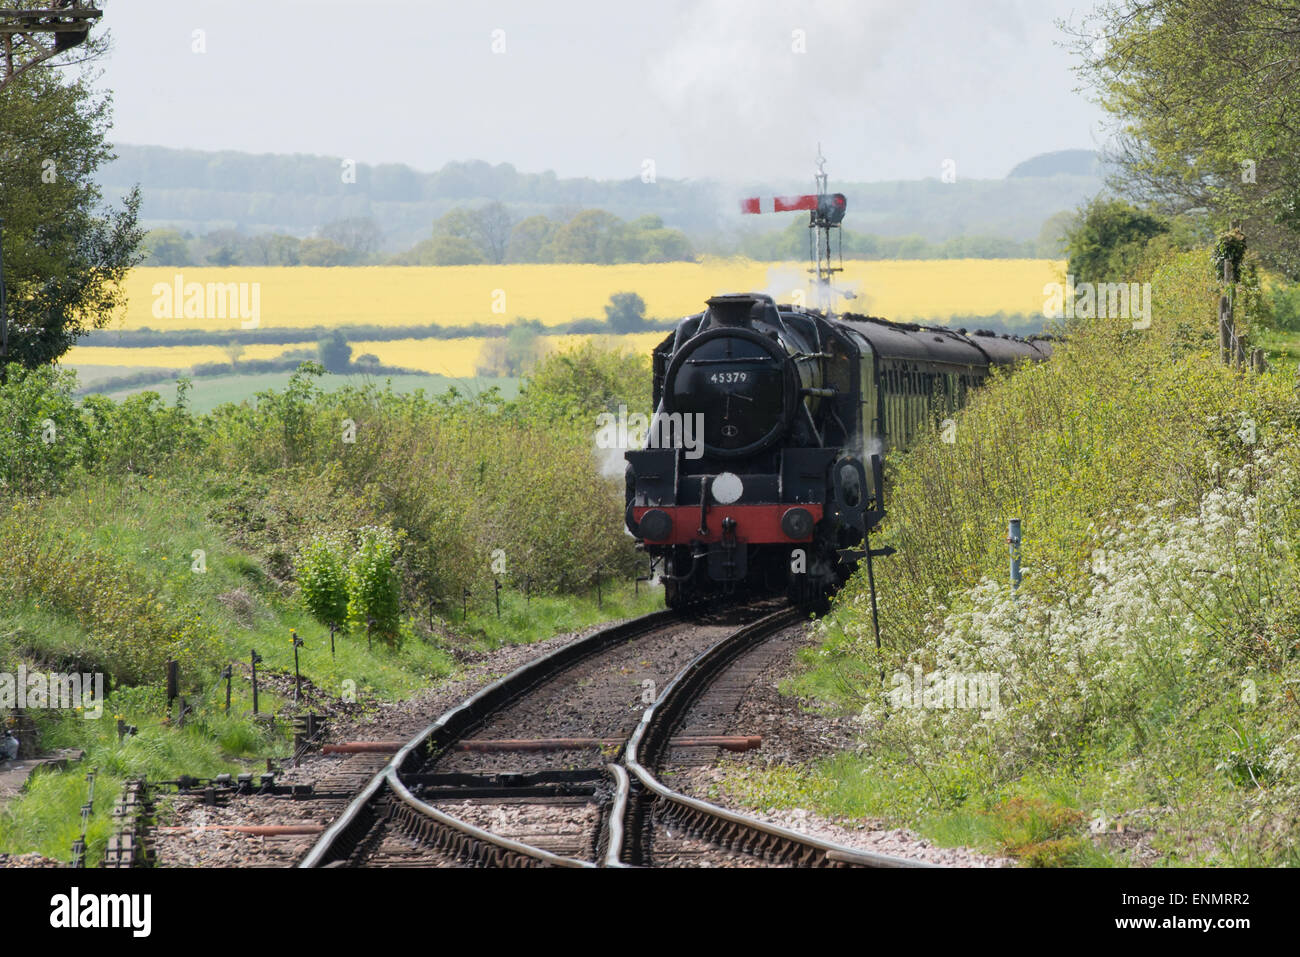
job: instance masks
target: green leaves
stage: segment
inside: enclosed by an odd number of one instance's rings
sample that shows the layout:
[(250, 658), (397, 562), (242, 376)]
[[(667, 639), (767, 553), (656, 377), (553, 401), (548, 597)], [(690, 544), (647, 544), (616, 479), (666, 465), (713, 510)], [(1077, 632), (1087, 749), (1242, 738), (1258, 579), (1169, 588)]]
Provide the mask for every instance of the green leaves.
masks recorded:
[(1294, 214), (1300, 178), (1300, 130), (1292, 120), (1300, 108), (1300, 63), (1294, 55), (1300, 1), (1244, 0), (1228, 4), (1187, 3), (1182, 0), (1119, 0), (1105, 4), (1077, 35), (1076, 51), (1083, 62), (1078, 71), (1091, 82), (1103, 106), (1114, 116), (1121, 131), (1117, 159), (1120, 171), (1117, 184), (1133, 199), (1155, 202), (1166, 213), (1208, 209), (1217, 229), (1240, 222), (1251, 248), (1261, 253), (1266, 264), (1300, 278), (1300, 220)]
[(41, 69), (24, 74), (0, 93), (0, 142), (6, 147), (0, 157), (0, 217), (5, 221), (3, 237), (5, 275), (9, 296), (9, 359), (31, 367), (51, 362), (68, 350), (82, 332), (105, 325), (125, 300), (121, 282), (127, 270), (140, 259), (137, 249), (143, 234), (136, 224), (140, 194), (131, 190), (119, 211), (101, 210), (101, 195), (95, 180), (97, 169), (113, 157), (105, 138), (111, 121), (107, 98), (97, 97), (83, 80), (64, 85), (56, 71)]
[(368, 629), (371, 636), (395, 646), (400, 640), (400, 581), (396, 567), (398, 544), (396, 535), (386, 527), (368, 526), (360, 530), (358, 547), (348, 563), (348, 622), (356, 629)]
[(308, 544), (298, 558), (298, 582), (304, 603), (316, 619), (325, 625), (342, 626), (347, 619), (349, 578), (342, 543), (333, 537), (316, 537)]

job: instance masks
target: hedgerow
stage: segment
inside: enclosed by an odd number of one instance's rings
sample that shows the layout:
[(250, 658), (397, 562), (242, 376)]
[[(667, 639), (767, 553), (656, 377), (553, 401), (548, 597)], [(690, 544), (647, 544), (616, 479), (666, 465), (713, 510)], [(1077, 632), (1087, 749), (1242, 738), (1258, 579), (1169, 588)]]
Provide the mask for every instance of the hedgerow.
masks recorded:
[[(872, 546), (893, 545), (898, 554), (876, 562), (882, 646), (877, 650), (865, 574), (855, 577), (837, 600), (797, 687), (859, 715), (863, 749), (852, 773), (890, 782), (877, 808), (902, 818), (994, 807), (1008, 795), (1046, 786), (1085, 806), (1102, 839), (1120, 822), (1143, 831), (1171, 859), (1285, 862), (1297, 859), (1294, 770), (1300, 760), (1300, 726), (1287, 688), (1300, 678), (1300, 615), (1291, 599), (1297, 585), (1300, 406), (1289, 371), (1256, 375), (1220, 365), (1213, 322), (1217, 291), (1202, 253), (1166, 260), (1150, 273), (1156, 306), (1150, 329), (1118, 321), (1076, 322), (1049, 362), (995, 377), (958, 416), (954, 443), (937, 433), (889, 463), (888, 519)], [(908, 695), (918, 671), (929, 688), (979, 675), (997, 679), (998, 707), (955, 706), (938, 695), (915, 703)], [(1023, 582), (1014, 595), (1008, 579), (1007, 521), (1021, 518)]]

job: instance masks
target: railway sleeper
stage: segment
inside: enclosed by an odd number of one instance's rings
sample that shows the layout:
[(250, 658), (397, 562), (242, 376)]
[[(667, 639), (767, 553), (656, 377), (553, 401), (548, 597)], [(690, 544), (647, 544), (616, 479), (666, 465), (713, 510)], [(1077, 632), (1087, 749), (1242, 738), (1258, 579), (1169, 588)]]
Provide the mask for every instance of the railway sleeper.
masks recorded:
[(713, 815), (692, 806), (660, 799), (655, 801), (653, 817), (657, 825), (671, 827), (725, 849), (774, 862), (802, 867), (836, 867), (843, 863), (830, 860), (816, 847), (799, 843), (767, 830)]
[(603, 768), (570, 770), (546, 770), (531, 772), (499, 772), (488, 774), (456, 773), (423, 773), (404, 776), (403, 781), (418, 797), (429, 802), (500, 798), (538, 798), (593, 797), (606, 782)]
[(401, 833), (414, 840), (461, 862), (479, 867), (526, 868), (546, 866), (545, 862), (532, 857), (481, 839), (472, 834), (437, 820), (402, 802), (395, 802), (391, 819)]

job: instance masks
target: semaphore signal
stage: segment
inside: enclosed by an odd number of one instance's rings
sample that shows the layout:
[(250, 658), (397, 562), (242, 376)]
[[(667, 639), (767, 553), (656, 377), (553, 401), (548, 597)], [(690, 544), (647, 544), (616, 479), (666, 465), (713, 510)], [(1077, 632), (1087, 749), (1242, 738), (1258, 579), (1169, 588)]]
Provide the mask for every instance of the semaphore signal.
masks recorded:
[(741, 214), (757, 214), (802, 211), (809, 211), (809, 259), (812, 264), (808, 272), (816, 277), (818, 303), (829, 315), (833, 302), (831, 284), (835, 273), (842, 271), (842, 240), (835, 244), (838, 265), (832, 265), (832, 237), (839, 237), (839, 230), (846, 211), (846, 198), (842, 193), (828, 193), (824, 158), (819, 147), (815, 179), (817, 192), (795, 196), (781, 196), (769, 198), (751, 197), (741, 201)]

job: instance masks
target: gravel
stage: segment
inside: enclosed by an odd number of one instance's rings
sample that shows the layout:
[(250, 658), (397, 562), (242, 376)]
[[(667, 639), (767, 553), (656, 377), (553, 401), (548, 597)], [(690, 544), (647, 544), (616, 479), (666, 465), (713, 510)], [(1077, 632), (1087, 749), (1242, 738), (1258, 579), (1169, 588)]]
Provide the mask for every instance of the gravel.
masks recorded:
[(854, 746), (852, 721), (815, 713), (793, 698), (780, 694), (780, 684), (795, 672), (797, 651), (816, 644), (808, 629), (800, 625), (761, 648), (761, 663), (735, 709), (727, 718), (722, 733), (762, 735), (762, 748), (741, 753), (723, 752), (708, 766), (677, 765), (664, 780), (671, 788), (794, 831), (860, 850), (945, 866), (966, 867), (991, 867), (1014, 866), (1013, 860), (986, 855), (968, 848), (939, 848), (908, 829), (887, 827), (882, 821), (865, 818), (837, 818), (822, 816), (807, 808), (779, 809), (747, 805), (735, 795), (729, 785), (739, 774), (776, 765), (804, 767)]
[[(159, 867), (289, 867), (316, 841), (314, 836), (261, 837), (203, 828), (210, 825), (329, 825), (346, 806), (349, 800), (299, 800), (233, 795), (224, 807), (207, 807), (196, 798), (162, 794), (158, 800), (158, 826), (148, 836)], [(329, 715), (326, 743), (359, 740), (408, 740), (439, 716), (484, 686), (534, 658), (586, 636), (615, 622), (607, 622), (531, 644), (508, 646), (462, 657), (462, 671), (403, 701), (379, 703), (365, 708), (334, 702), (304, 682), (304, 692), (316, 710)], [(390, 754), (326, 755), (311, 752), (295, 766), (285, 765), (276, 776), (280, 784), (312, 784), (319, 791), (356, 791), (390, 760)], [(292, 690), (292, 676), (269, 675), (268, 681), (286, 681), (285, 690)]]

